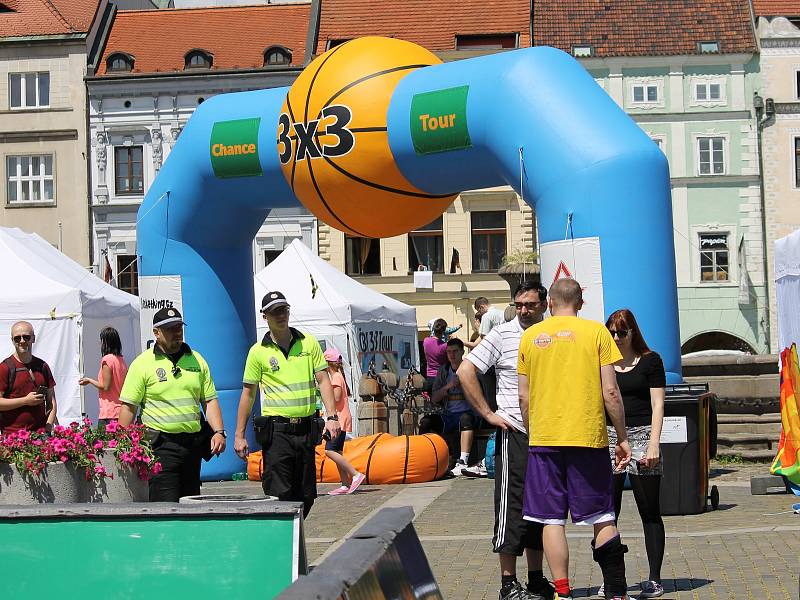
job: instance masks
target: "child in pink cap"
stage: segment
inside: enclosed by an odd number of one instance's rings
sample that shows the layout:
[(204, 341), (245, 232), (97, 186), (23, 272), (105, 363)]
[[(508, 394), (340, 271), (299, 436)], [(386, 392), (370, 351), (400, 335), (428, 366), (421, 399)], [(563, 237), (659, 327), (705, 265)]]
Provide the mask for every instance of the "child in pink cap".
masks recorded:
[(323, 352), (328, 365), (327, 371), (330, 377), (334, 393), (336, 415), (342, 430), (336, 438), (327, 440), (326, 445), (326, 456), (335, 463), (339, 472), (342, 485), (331, 491), (328, 495), (340, 495), (353, 493), (365, 480), (365, 475), (357, 471), (342, 455), (346, 434), (352, 432), (352, 418), (349, 407), (349, 390), (341, 369), (341, 353), (336, 349), (332, 347)]

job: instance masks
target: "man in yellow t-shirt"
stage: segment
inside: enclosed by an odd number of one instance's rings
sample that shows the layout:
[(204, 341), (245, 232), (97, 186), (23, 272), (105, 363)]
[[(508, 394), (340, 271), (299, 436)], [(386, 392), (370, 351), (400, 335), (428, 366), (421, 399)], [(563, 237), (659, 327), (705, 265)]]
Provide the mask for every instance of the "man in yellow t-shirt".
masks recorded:
[(631, 453), (626, 434), (623, 408), (613, 365), (622, 357), (609, 333), (601, 323), (576, 317), (583, 304), (580, 284), (572, 279), (559, 279), (549, 290), (550, 318), (528, 328), (522, 335), (518, 356), (519, 396), (522, 419), (528, 423), (529, 449), (523, 512), (524, 519), (543, 524), (543, 544), (559, 599), (571, 598), (568, 571), (569, 554), (565, 530), (566, 518), (570, 514), (574, 523), (592, 525), (594, 529), (593, 556), (603, 571), (606, 598), (626, 598), (624, 554), (628, 549), (621, 543), (615, 524), (612, 471), (607, 452), (606, 411), (618, 434), (616, 469), (621, 469), (630, 461)]

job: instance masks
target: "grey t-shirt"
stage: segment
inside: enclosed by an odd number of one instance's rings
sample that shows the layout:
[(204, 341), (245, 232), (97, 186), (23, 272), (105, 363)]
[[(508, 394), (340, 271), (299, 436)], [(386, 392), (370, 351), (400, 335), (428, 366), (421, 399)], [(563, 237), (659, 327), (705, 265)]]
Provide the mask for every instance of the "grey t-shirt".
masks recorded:
[(492, 307), (482, 316), (480, 324), (480, 335), (485, 337), (495, 326), (503, 324), (506, 322), (504, 312), (502, 310)]

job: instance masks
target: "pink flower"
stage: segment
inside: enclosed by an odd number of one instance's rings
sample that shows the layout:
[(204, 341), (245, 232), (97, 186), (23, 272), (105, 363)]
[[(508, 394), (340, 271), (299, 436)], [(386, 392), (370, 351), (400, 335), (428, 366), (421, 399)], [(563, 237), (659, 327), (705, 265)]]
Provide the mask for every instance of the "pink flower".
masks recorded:
[(104, 445), (102, 441), (98, 440), (93, 444), (93, 448), (98, 450), (103, 448)]
[(119, 428), (118, 422), (114, 421), (108, 423), (105, 428), (106, 432), (110, 433), (114, 433), (118, 432)]
[(117, 440), (110, 440), (108, 443), (108, 447), (111, 448), (116, 448), (118, 444)]

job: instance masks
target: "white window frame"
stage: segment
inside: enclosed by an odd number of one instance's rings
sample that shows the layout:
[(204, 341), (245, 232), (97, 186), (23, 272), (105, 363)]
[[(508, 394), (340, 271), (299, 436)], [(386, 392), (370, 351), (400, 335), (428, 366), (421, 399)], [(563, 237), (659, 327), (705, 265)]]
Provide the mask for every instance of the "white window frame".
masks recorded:
[(648, 135), (664, 154), (667, 155), (666, 141), (666, 135), (662, 134), (652, 134), (648, 133)]
[[(727, 106), (727, 98), (726, 79), (723, 77), (715, 77), (694, 77), (690, 78), (691, 93), (690, 100), (690, 105), (706, 107)], [(710, 89), (712, 85), (719, 85), (720, 95), (719, 99), (710, 99)], [(698, 98), (698, 88), (704, 87), (706, 91), (706, 98), (702, 99)]]
[[(699, 133), (694, 135), (694, 152), (695, 172), (696, 176), (711, 177), (717, 177), (729, 174), (729, 143), (728, 134), (711, 132), (709, 133)], [(700, 156), (700, 144), (702, 139), (712, 139), (717, 138), (722, 139), (722, 161), (723, 171), (720, 173), (713, 173), (713, 147), (709, 148), (711, 155), (710, 168), (712, 172), (706, 173), (701, 173)]]
[[(645, 78), (637, 77), (629, 80), (628, 85), (629, 96), (628, 103), (631, 108), (647, 109), (658, 108), (663, 108), (665, 104), (663, 79), (657, 78)], [(652, 101), (647, 99), (648, 88), (656, 88), (656, 100)], [(635, 89), (640, 87), (643, 89), (643, 101), (635, 101)]]
[[(6, 207), (38, 206), (44, 205), (51, 206), (56, 204), (56, 157), (54, 153), (45, 153), (43, 154), (8, 154), (4, 156)], [(40, 200), (21, 200), (23, 186), (27, 183), (31, 196), (34, 182), (39, 182)], [(30, 172), (34, 158), (39, 158), (40, 167), (37, 175), (32, 174), (22, 175), (21, 170), (21, 158), (27, 158)], [(48, 181), (52, 182), (52, 198), (43, 198), (45, 185)], [(50, 175), (45, 174), (45, 158), (51, 158), (51, 171)], [(16, 183), (16, 199), (12, 200), (9, 191), (11, 183)], [(16, 159), (15, 172), (11, 173), (9, 167), (10, 159)]]
[[(50, 108), (52, 76), (48, 71), (35, 71), (33, 72), (9, 72), (8, 77), (8, 100), (10, 110), (28, 110), (40, 108)], [(39, 76), (45, 73), (48, 77), (48, 103), (44, 104), (40, 103)], [(20, 85), (20, 105), (15, 107), (12, 103), (12, 78), (19, 75)], [(33, 77), (37, 80), (34, 86), (36, 96), (34, 104), (27, 104), (27, 98), (26, 93), (27, 85), (26, 81), (29, 77)]]
[[(732, 287), (738, 286), (738, 245), (739, 235), (736, 224), (707, 223), (690, 226), (691, 252), (692, 267), (691, 272), (694, 283), (701, 286)], [(703, 281), (701, 277), (701, 261), (700, 234), (727, 236), (728, 250), (728, 271), (729, 279), (721, 281)]]

